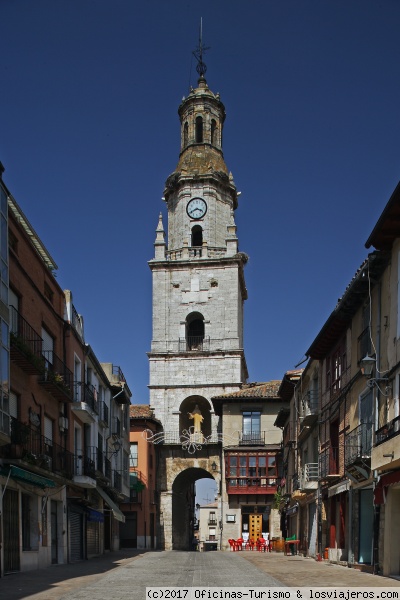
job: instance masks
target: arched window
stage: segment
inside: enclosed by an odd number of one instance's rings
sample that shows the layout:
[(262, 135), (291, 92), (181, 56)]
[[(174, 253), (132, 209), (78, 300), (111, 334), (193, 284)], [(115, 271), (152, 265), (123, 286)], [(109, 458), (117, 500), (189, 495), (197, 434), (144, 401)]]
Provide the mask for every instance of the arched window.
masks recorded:
[(203, 141), (203, 120), (201, 116), (197, 116), (199, 117), (196, 117), (196, 143), (202, 143)]
[(193, 313), (187, 317), (186, 332), (187, 350), (203, 350), (204, 332), (204, 320), (203, 316), (199, 313)]
[(185, 148), (188, 144), (188, 122), (185, 122), (184, 126), (183, 139), (183, 145)]
[(203, 231), (201, 227), (202, 226), (196, 225), (192, 228), (191, 235), (191, 246), (194, 247), (202, 247), (203, 239)]
[(212, 119), (211, 122), (211, 143), (212, 145), (216, 145), (216, 129), (217, 125), (215, 119)]

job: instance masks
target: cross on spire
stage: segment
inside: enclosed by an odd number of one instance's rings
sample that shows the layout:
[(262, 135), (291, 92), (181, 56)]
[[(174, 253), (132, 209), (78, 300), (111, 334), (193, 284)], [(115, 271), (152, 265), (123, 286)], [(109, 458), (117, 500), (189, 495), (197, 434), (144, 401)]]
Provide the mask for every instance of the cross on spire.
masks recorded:
[(204, 77), (207, 70), (207, 68), (203, 60), (203, 54), (210, 48), (203, 45), (202, 34), (202, 17), (200, 21), (199, 42), (198, 47), (193, 51), (193, 55), (194, 55), (196, 59), (198, 64), (197, 63), (196, 69), (200, 77)]

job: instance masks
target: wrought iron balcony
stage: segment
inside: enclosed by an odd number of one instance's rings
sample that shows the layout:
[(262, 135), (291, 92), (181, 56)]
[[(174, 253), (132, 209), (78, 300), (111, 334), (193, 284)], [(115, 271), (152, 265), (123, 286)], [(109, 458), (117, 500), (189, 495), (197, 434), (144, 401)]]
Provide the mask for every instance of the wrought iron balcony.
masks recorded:
[(397, 436), (400, 432), (400, 416), (397, 416), (386, 424), (380, 428), (376, 432), (376, 440), (375, 445), (378, 445), (388, 440), (393, 437)]
[(210, 336), (187, 336), (187, 338), (179, 338), (179, 352), (183, 352), (187, 351), (191, 352), (200, 351), (208, 351), (210, 348)]
[(98, 407), (99, 421), (108, 427), (109, 425), (109, 408), (107, 404), (103, 401), (98, 402)]
[(345, 466), (347, 467), (358, 461), (365, 461), (371, 459), (372, 437), (373, 423), (362, 423), (346, 435), (345, 440)]
[(239, 445), (252, 445), (250, 446), (259, 445), (265, 445), (265, 432), (252, 432), (250, 433), (240, 432), (239, 437)]
[(47, 438), (25, 424), (11, 417), (11, 443), (7, 447), (3, 447), (4, 457), (15, 459), (20, 459), (34, 466), (42, 468), (60, 475), (68, 479), (72, 479), (74, 472), (74, 455), (60, 445)]
[(65, 401), (66, 397), (71, 401), (73, 397), (73, 375), (71, 371), (59, 357), (51, 350), (43, 350), (42, 353), (45, 362), (44, 366), (44, 370), (39, 380), (40, 384), (47, 389), (54, 397), (60, 401)]
[(41, 337), (30, 325), (14, 307), (10, 305), (10, 356), (12, 361), (19, 366), (26, 372), (32, 374), (43, 374), (45, 369), (45, 359), (42, 352), (43, 346), (43, 341)]
[[(97, 400), (97, 390), (90, 384), (85, 383), (81, 382), (75, 382), (74, 387), (74, 403), (82, 403), (88, 407), (97, 415), (99, 411), (99, 404)], [(81, 406), (80, 409), (82, 410), (86, 410), (86, 406)]]
[(336, 447), (328, 447), (321, 452), (319, 456), (319, 473), (320, 479), (326, 479), (332, 477), (332, 478), (340, 476), (339, 467), (339, 449)]
[(286, 425), (283, 432), (283, 445), (285, 446), (289, 446), (296, 441), (297, 425), (295, 422), (289, 421)]
[(318, 413), (318, 390), (310, 390), (301, 398), (300, 419), (300, 429), (313, 423), (317, 419)]

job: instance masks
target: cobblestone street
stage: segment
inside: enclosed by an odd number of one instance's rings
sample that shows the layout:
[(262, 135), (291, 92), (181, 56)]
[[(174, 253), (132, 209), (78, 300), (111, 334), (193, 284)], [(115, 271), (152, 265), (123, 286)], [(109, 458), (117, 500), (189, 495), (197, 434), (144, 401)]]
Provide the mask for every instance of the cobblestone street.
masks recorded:
[(345, 567), (296, 556), (285, 556), (279, 553), (238, 552), (210, 552), (206, 553), (169, 551), (159, 552), (121, 551), (101, 558), (70, 565), (60, 565), (36, 571), (8, 575), (0, 580), (0, 600), (102, 600), (106, 598), (121, 599), (144, 600), (146, 586), (181, 586), (232, 587), (267, 587), (284, 586), (297, 587), (334, 586), (379, 588), (384, 587), (400, 587), (400, 581), (369, 574)]

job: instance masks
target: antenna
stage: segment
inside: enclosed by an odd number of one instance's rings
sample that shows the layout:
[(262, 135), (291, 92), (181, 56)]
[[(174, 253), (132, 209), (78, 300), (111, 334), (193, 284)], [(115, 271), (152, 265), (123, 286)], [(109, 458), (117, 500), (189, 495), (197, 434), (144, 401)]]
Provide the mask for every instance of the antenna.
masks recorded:
[(207, 68), (203, 60), (203, 54), (210, 48), (203, 45), (202, 34), (202, 17), (200, 20), (199, 43), (197, 48), (193, 51), (193, 55), (194, 55), (198, 63), (196, 67), (198, 74), (202, 77), (206, 74)]

